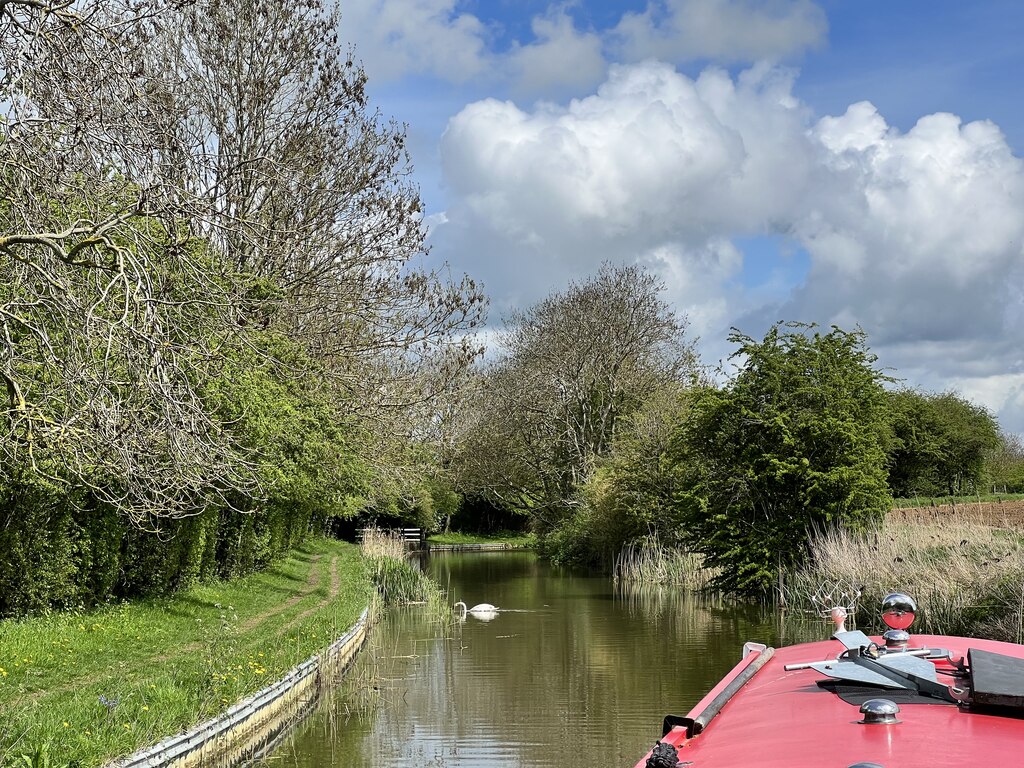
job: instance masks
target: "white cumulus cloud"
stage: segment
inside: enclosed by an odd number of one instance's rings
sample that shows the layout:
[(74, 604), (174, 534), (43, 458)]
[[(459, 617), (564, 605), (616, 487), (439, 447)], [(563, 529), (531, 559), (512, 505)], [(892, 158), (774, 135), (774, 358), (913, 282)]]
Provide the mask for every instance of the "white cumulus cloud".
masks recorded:
[[(595, 94), (560, 107), (545, 103), (526, 110), (509, 101), (487, 100), (471, 104), (451, 120), (441, 146), (446, 179), (455, 197), (436, 242), (444, 254), (484, 279), (498, 309), (534, 300), (607, 260), (645, 263), (663, 276), (672, 297), (706, 338), (722, 340), (729, 324), (755, 334), (779, 318), (863, 326), (882, 361), (913, 381), (937, 389), (958, 385), (986, 395), (993, 408), (1024, 423), (1018, 375), (1024, 374), (1016, 328), (1024, 316), (1020, 285), (1024, 283), (1024, 163), (1012, 153), (998, 127), (986, 121), (966, 123), (944, 112), (923, 117), (906, 133), (893, 128), (869, 102), (851, 105), (844, 114), (817, 119), (793, 94), (793, 72), (760, 64), (734, 78), (712, 67), (693, 80), (662, 63), (613, 67)], [(741, 285), (744, 266), (737, 238), (770, 234), (806, 251), (811, 266), (805, 280), (781, 303), (753, 307), (756, 286)]]
[(457, 11), (457, 0), (354, 0), (343, 4), (341, 11), (341, 36), (356, 46), (357, 55), (374, 81), (395, 79), (410, 74), (427, 74), (455, 82), (462, 82), (481, 75), (488, 67), (487, 31), (484, 24), (473, 14)]
[(813, 142), (804, 132), (805, 112), (790, 95), (791, 79), (784, 73), (768, 69), (751, 70), (734, 83), (725, 72), (709, 70), (693, 81), (664, 64), (649, 62), (637, 66), (615, 67), (594, 96), (573, 101), (565, 108), (542, 104), (529, 113), (510, 102), (487, 100), (471, 104), (451, 120), (441, 143), (447, 179), (468, 207), (502, 230), (525, 239), (643, 240), (651, 246), (667, 238), (705, 240), (710, 234), (764, 230), (765, 222), (787, 214), (807, 186)]
[(395, 80), (407, 75), (427, 75), (455, 83), (477, 80), (510, 88), (512, 93), (531, 98), (563, 97), (580, 88), (590, 89), (602, 79), (611, 61), (635, 62), (655, 58), (670, 62), (701, 59), (729, 62), (752, 62), (763, 59), (778, 60), (822, 44), (828, 31), (824, 13), (812, 0), (653, 0), (643, 13), (625, 13), (613, 27), (601, 29), (578, 29), (564, 2), (554, 2), (532, 19), (530, 39), (509, 41), (507, 46), (498, 45), (500, 26), (461, 8), (458, 0), (351, 0), (342, 5), (341, 35), (356, 46), (356, 51), (373, 82)]
[(590, 90), (604, 78), (607, 68), (602, 49), (602, 40), (596, 32), (579, 30), (564, 9), (557, 9), (547, 15), (535, 17), (531, 25), (535, 38), (530, 44), (515, 44), (507, 55), (507, 69), (511, 74), (513, 90), (517, 93), (533, 96), (557, 97), (564, 94)]

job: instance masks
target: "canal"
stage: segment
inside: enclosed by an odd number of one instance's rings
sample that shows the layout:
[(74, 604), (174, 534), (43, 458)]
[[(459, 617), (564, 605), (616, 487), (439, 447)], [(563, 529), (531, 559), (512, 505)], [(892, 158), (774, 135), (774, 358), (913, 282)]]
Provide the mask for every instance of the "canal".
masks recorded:
[(424, 559), (424, 568), (446, 588), (453, 601), (496, 604), (503, 610), (489, 622), (470, 617), (445, 627), (428, 619), (422, 607), (412, 606), (391, 611), (372, 632), (370, 640), (346, 680), (271, 758), (272, 763), (304, 768), (323, 767), (435, 766), (449, 768), (632, 766), (657, 739), (665, 713), (685, 714), (740, 658), (742, 644), (749, 639), (774, 644), (795, 639), (780, 637), (783, 626), (774, 612), (760, 607), (699, 598), (672, 590), (626, 594), (615, 589), (609, 578), (555, 569), (528, 552), (438, 553)]

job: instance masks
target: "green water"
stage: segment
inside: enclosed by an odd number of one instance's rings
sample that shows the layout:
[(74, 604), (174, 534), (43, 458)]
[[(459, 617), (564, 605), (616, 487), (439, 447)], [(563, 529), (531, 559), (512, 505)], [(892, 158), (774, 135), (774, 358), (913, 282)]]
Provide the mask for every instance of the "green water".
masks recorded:
[(760, 607), (697, 599), (673, 590), (628, 595), (616, 591), (609, 579), (553, 569), (528, 552), (434, 554), (423, 565), (447, 589), (453, 600), (494, 603), (503, 609), (492, 621), (467, 620), (444, 627), (428, 620), (422, 606), (393, 610), (375, 629), (349, 678), (273, 756), (270, 762), (305, 767), (433, 766), (487, 768), (523, 766), (633, 766), (659, 735), (665, 713), (685, 714), (740, 658), (742, 644), (749, 639), (779, 645), (782, 625), (775, 614)]

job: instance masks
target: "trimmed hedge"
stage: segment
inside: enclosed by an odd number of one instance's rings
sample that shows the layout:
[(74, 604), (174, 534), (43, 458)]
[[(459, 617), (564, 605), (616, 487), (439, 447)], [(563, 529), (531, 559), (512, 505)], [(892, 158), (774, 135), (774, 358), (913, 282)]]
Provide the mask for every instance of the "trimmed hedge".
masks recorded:
[(280, 554), (301, 543), (310, 532), (325, 529), (325, 520), (301, 509), (283, 509), (272, 504), (257, 512), (245, 514), (225, 509), (208, 510), (194, 516), (172, 520), (151, 520), (144, 529), (131, 526), (123, 517), (85, 494), (69, 494), (37, 484), (0, 487), (0, 617), (18, 617), (54, 609), (88, 608), (110, 600), (166, 595), (212, 578), (231, 578), (259, 570)]

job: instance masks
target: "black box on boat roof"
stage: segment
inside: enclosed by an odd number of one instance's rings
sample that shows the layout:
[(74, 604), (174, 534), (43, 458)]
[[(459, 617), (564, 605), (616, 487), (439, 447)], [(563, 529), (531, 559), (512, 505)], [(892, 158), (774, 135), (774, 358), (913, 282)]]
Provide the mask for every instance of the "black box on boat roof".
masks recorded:
[(968, 661), (971, 677), (971, 703), (987, 706), (1010, 707), (1017, 709), (1024, 709), (1024, 659), (976, 649), (968, 649)]

